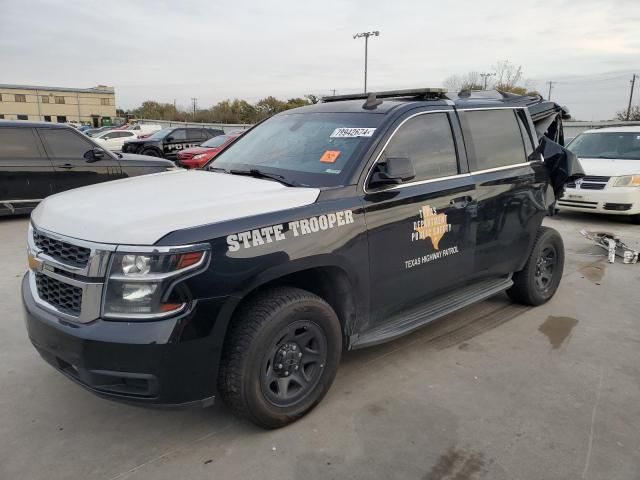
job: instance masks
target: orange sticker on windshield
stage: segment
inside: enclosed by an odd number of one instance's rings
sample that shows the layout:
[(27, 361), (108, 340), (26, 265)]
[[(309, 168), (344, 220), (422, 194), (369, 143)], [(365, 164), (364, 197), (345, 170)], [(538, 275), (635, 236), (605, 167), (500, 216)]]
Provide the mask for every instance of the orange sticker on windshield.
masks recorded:
[(326, 150), (320, 159), (320, 162), (327, 163), (335, 163), (341, 153), (340, 151), (332, 150)]

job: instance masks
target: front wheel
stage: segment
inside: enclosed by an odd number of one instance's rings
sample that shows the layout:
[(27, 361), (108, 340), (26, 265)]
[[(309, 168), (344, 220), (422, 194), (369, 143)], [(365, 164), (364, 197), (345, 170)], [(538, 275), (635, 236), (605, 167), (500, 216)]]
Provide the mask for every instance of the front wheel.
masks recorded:
[(161, 157), (161, 155), (157, 150), (152, 148), (147, 148), (149, 149), (145, 149), (142, 151), (142, 155), (157, 157)]
[(520, 303), (535, 306), (545, 303), (553, 297), (561, 281), (564, 265), (564, 246), (562, 238), (556, 230), (546, 227), (540, 227), (529, 258), (523, 270), (516, 272), (513, 276), (514, 285), (506, 291), (510, 298)]
[(226, 404), (236, 413), (265, 428), (279, 428), (297, 420), (317, 405), (327, 392), (335, 377), (342, 349), (342, 335), (339, 321), (333, 309), (320, 297), (304, 290), (286, 287), (278, 287), (260, 293), (242, 305), (234, 319), (224, 344), (218, 386), (221, 395)]

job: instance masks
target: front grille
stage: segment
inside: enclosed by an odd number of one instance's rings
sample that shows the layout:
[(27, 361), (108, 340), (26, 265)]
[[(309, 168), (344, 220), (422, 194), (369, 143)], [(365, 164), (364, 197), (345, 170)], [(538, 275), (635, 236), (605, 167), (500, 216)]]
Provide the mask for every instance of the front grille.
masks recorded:
[(605, 203), (603, 207), (604, 210), (622, 211), (626, 211), (631, 209), (633, 204), (619, 203)]
[(35, 246), (47, 255), (63, 263), (76, 267), (85, 267), (88, 263), (91, 252), (89, 248), (82, 247), (49, 237), (46, 235), (34, 230), (33, 234)]
[(580, 189), (593, 190), (602, 190), (605, 188), (606, 184), (602, 183), (603, 184), (595, 183), (588, 183), (584, 182), (580, 185)]
[[(586, 176), (581, 178), (581, 183), (579, 187), (580, 189), (593, 190), (603, 190), (611, 177), (605, 176)], [(578, 188), (575, 181), (569, 182), (565, 185), (569, 188)]]
[(572, 200), (562, 198), (559, 202), (559, 206), (567, 206), (576, 208), (593, 209), (597, 209), (597, 202), (582, 201)]
[(63, 312), (75, 316), (79, 316), (81, 311), (82, 297), (82, 289), (68, 284), (38, 272), (34, 274), (35, 276), (38, 295), (41, 299)]

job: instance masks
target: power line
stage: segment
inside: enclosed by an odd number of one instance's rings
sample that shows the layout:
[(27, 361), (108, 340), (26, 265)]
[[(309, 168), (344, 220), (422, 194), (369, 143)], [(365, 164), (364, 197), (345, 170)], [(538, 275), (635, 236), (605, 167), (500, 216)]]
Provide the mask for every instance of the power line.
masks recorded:
[(193, 110), (193, 118), (195, 122), (197, 107), (197, 101), (198, 99), (194, 97), (191, 97), (192, 104)]
[(635, 72), (632, 76), (630, 92), (629, 99), (628, 107), (626, 117), (626, 121), (629, 121), (632, 104), (633, 95), (634, 91), (636, 76)]

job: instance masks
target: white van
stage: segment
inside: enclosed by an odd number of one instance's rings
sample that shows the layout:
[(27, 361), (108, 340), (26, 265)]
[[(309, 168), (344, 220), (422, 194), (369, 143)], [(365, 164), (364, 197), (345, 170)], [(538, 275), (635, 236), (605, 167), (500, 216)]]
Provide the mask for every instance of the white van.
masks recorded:
[(589, 130), (581, 133), (566, 147), (577, 155), (587, 176), (567, 184), (565, 193), (558, 203), (561, 210), (568, 210), (629, 216), (633, 222), (640, 223), (640, 126), (627, 126), (623, 127), (612, 127)]

